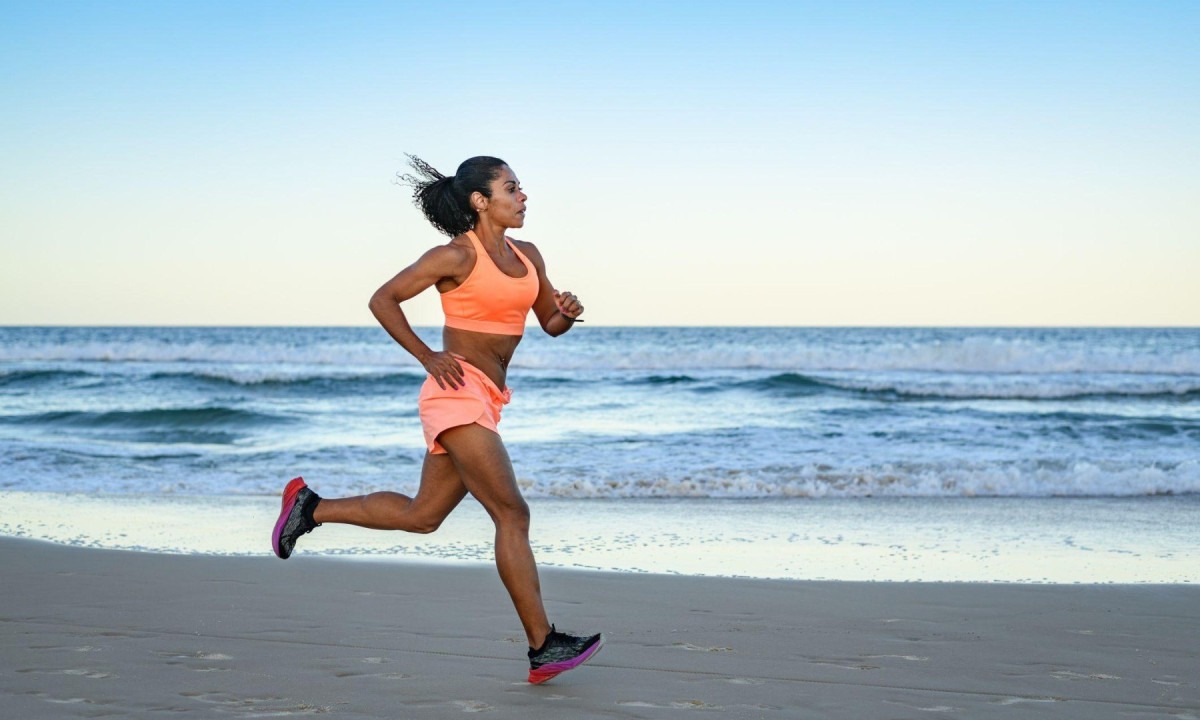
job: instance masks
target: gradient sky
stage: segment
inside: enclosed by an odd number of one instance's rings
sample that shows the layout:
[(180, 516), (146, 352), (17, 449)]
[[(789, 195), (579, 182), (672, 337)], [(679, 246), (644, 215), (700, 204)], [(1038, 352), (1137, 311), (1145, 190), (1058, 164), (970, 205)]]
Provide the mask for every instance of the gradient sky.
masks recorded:
[[(0, 324), (90, 324), (349, 325), (373, 323), (365, 304), (376, 287), (442, 238), (427, 225), (394, 179), (409, 151), (449, 173), (470, 155), (494, 154), (510, 162), (530, 196), (527, 226), (513, 235), (539, 244), (557, 286), (580, 294), (592, 324), (626, 325), (1199, 325), (1200, 300), (1200, 3), (1194, 2), (366, 2), (4, 2), (0, 10)], [(431, 290), (408, 307), (414, 324), (441, 324), (436, 295)]]

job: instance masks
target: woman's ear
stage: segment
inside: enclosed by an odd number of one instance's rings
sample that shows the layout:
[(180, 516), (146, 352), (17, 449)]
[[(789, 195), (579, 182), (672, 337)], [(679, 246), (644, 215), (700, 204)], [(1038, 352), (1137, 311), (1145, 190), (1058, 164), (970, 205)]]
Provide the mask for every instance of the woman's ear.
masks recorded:
[(480, 212), (486, 210), (488, 202), (488, 198), (478, 191), (475, 191), (470, 194), (469, 202), (473, 210)]

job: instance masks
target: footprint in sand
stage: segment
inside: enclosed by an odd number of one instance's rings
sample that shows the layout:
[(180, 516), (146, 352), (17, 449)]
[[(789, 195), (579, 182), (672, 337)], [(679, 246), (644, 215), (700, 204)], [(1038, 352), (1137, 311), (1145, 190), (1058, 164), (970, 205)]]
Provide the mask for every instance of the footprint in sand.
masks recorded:
[(330, 708), (309, 705), (305, 703), (294, 704), (288, 699), (275, 696), (242, 697), (216, 692), (201, 693), (195, 692), (182, 692), (178, 695), (195, 701), (227, 707), (229, 712), (238, 714), (276, 717), (298, 715), (326, 714)]
[(76, 647), (70, 646), (29, 646), (29, 649), (34, 650), (71, 650), (72, 653), (97, 653), (102, 649), (90, 646), (80, 646)]
[(402, 673), (377, 673), (363, 672), (344, 670), (338, 670), (332, 674), (338, 678), (380, 678), (390, 680), (401, 680), (410, 678), (413, 676)]
[(76, 668), (60, 669), (51, 669), (25, 668), (15, 671), (19, 673), (56, 674), (84, 677), (90, 679), (103, 679), (120, 677), (116, 674), (97, 670)]
[(1060, 679), (1073, 680), (1121, 680), (1121, 677), (1117, 676), (1099, 673), (1087, 674), (1083, 674), (1065, 670), (1048, 673), (1052, 676)]
[(91, 679), (101, 679), (119, 677), (114, 674), (101, 671), (82, 669), (65, 669), (60, 671), (61, 674), (85, 677)]
[(616, 704), (621, 706), (662, 709), (688, 710), (723, 710), (723, 706), (712, 705), (699, 700), (688, 700), (686, 701), (678, 701), (667, 704), (659, 704), (641, 701), (627, 701), (617, 702)]
[(939, 713), (954, 712), (962, 712), (961, 708), (950, 706), (940, 705), (925, 707), (911, 705), (904, 703), (888, 700), (887, 703), (897, 705), (921, 712)]
[(73, 698), (55, 698), (43, 696), (42, 699), (46, 702), (57, 704), (79, 704), (79, 703), (91, 705), (110, 705), (114, 703), (111, 701), (71, 697)]
[(231, 656), (220, 653), (207, 653), (199, 651), (193, 652), (178, 651), (174, 652), (157, 652), (155, 654), (161, 657), (175, 659), (190, 659), (213, 660), (229, 660), (233, 659)]
[(188, 652), (184, 651), (175, 651), (173, 652), (155, 652), (158, 656), (166, 659), (166, 664), (175, 667), (181, 667), (194, 672), (229, 672), (230, 668), (217, 665), (203, 664), (207, 661), (220, 661), (233, 660), (231, 656), (221, 653), (209, 653), (201, 651)]
[(1013, 705), (1023, 703), (1051, 703), (1063, 701), (1061, 698), (1049, 697), (1008, 697), (991, 701), (996, 704), (1003, 705)]
[(811, 662), (822, 665), (830, 665), (851, 670), (878, 670), (881, 666), (860, 662), (854, 659), (843, 659), (833, 658), (829, 659), (815, 658)]
[(730, 647), (717, 647), (699, 646), (688, 643), (674, 643), (673, 646), (684, 650), (702, 652), (730, 652), (734, 649)]

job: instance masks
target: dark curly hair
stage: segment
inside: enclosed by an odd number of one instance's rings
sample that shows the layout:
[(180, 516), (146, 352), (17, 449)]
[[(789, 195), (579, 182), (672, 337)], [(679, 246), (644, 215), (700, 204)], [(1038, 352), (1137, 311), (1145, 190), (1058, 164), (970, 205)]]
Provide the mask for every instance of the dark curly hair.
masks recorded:
[(475, 227), (478, 215), (468, 203), (472, 192), (479, 192), (486, 197), (491, 198), (490, 184), (499, 174), (499, 169), (507, 164), (502, 159), (488, 156), (478, 156), (467, 159), (459, 165), (455, 175), (447, 177), (415, 155), (407, 154), (410, 165), (417, 174), (398, 174), (399, 183), (413, 187), (413, 201), (431, 224), (441, 232), (453, 238)]

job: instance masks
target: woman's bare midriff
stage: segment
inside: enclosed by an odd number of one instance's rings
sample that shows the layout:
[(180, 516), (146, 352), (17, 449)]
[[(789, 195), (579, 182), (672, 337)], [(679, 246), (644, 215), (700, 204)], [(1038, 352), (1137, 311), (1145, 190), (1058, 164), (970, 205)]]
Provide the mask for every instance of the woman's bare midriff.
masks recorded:
[(502, 390), (506, 387), (507, 367), (523, 336), (490, 334), (443, 327), (443, 350), (460, 356), (483, 372)]

